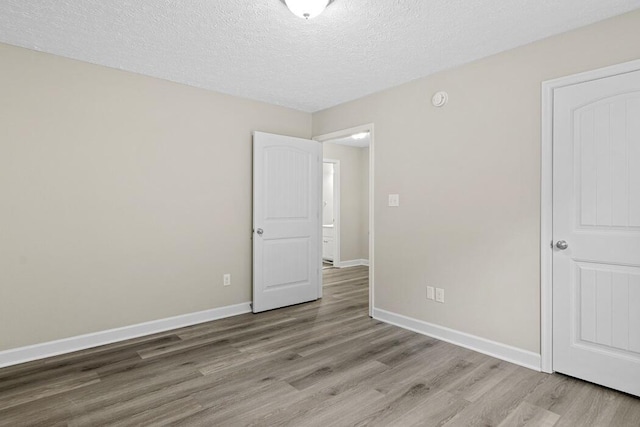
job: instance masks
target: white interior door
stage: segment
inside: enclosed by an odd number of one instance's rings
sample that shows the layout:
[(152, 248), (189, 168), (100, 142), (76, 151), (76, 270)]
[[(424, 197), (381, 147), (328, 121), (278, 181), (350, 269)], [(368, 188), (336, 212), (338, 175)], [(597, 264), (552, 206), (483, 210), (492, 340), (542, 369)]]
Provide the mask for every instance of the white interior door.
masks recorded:
[(555, 89), (554, 93), (553, 178), (553, 370), (640, 396), (640, 71)]
[(320, 199), (322, 172), (322, 145), (315, 141), (258, 132), (254, 132), (253, 195), (253, 311), (258, 312), (310, 301), (317, 300), (321, 275), (320, 236), (321, 232)]

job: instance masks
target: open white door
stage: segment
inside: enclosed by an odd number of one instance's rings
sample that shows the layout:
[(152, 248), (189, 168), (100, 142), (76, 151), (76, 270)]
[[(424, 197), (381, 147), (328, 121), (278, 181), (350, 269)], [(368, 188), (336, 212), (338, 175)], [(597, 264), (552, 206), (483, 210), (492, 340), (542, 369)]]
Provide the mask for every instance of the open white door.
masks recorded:
[(254, 132), (253, 139), (254, 148), (253, 171), (253, 313), (259, 312), (318, 299), (318, 293), (321, 276), (320, 234), (321, 230), (320, 196), (322, 175), (322, 145), (316, 141), (259, 132)]
[(640, 396), (640, 71), (554, 89), (553, 151), (553, 370)]

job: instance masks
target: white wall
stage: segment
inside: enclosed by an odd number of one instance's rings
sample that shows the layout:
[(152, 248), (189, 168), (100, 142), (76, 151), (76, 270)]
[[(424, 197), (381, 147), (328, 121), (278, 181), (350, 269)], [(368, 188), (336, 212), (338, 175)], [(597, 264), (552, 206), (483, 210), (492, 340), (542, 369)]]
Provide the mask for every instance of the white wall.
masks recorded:
[[(252, 130), (310, 138), (312, 115), (63, 58), (0, 44), (0, 350), (8, 349), (242, 302), (251, 301)], [(232, 286), (222, 287), (222, 274), (232, 273)]]
[[(376, 219), (375, 300), (378, 308), (458, 330), (538, 353), (540, 348), (540, 262), (539, 258), (540, 208), (540, 93), (542, 81), (622, 62), (640, 58), (640, 10), (481, 60), (317, 113), (313, 115), (314, 136), (373, 122), (375, 126), (375, 215)], [(446, 288), (446, 304), (439, 304), (425, 300), (426, 284)], [(431, 106), (430, 98), (437, 90), (447, 90), (450, 103), (440, 110)], [(401, 205), (398, 209), (385, 207), (388, 193), (399, 193)]]

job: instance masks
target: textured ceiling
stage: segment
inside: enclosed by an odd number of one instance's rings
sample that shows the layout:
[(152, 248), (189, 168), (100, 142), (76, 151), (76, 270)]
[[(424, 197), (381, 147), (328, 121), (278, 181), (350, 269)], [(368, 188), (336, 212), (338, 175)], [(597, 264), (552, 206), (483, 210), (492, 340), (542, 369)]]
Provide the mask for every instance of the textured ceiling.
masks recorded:
[(632, 10), (640, 7), (639, 0), (334, 0), (323, 14), (313, 20), (305, 21), (291, 14), (280, 0), (3, 0), (0, 4), (0, 41), (7, 43), (235, 95), (313, 112), (464, 63)]

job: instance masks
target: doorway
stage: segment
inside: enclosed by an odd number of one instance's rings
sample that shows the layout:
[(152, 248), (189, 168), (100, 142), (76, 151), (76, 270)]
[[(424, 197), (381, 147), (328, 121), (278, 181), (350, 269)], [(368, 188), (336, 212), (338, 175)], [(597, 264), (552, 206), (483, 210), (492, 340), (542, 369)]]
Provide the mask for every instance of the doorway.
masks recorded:
[(340, 188), (341, 184), (340, 179), (340, 160), (336, 159), (331, 159), (324, 157), (323, 162), (322, 217), (322, 261), (323, 269), (335, 267), (340, 267)]
[(542, 371), (559, 372), (640, 396), (640, 60), (543, 83), (542, 237), (541, 242), (542, 278)]
[[(335, 293), (337, 285), (352, 286), (366, 286), (369, 316), (372, 316), (374, 301), (374, 217), (373, 213), (374, 175), (374, 140), (373, 125), (369, 124), (319, 136), (313, 139), (323, 144), (323, 188), (321, 205), (323, 209), (322, 232), (323, 287), (332, 286), (331, 291)], [(349, 292), (358, 294), (358, 288), (341, 290), (345, 295)], [(319, 294), (324, 295), (321, 288)]]

